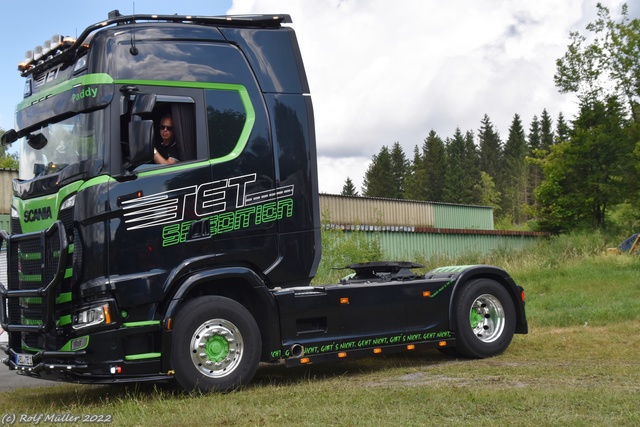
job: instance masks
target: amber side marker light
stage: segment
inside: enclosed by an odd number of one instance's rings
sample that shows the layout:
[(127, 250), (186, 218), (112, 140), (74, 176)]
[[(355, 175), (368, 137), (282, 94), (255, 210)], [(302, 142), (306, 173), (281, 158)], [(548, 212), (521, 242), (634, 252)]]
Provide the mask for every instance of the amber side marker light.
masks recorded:
[(310, 362), (310, 359), (307, 357), (303, 357), (305, 358), (301, 358), (300, 361), (301, 364), (306, 364)]
[(349, 298), (347, 297), (344, 297), (340, 298), (340, 304), (349, 304)]
[(103, 309), (105, 321), (106, 324), (110, 324), (111, 322), (111, 317), (108, 304), (103, 305)]
[(407, 350), (415, 350), (415, 346), (414, 344), (411, 344), (407, 345)]
[(431, 292), (429, 291), (423, 291), (422, 295), (426, 298), (426, 297), (430, 297), (431, 296)]
[(447, 342), (445, 341), (441, 341), (438, 343), (439, 347), (445, 347), (447, 346)]
[(380, 348), (374, 348), (373, 351), (374, 354), (380, 354), (382, 353), (382, 349)]
[(345, 358), (347, 357), (347, 353), (345, 352), (339, 352), (338, 354), (338, 358)]

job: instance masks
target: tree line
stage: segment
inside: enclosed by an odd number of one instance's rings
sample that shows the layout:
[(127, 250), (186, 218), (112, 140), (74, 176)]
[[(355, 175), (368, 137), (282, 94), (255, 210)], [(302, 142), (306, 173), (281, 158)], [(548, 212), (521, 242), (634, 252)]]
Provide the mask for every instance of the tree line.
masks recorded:
[[(578, 100), (578, 113), (568, 122), (561, 112), (554, 122), (545, 108), (534, 117), (526, 130), (519, 115), (514, 114), (506, 139), (502, 139), (489, 117), (485, 114), (476, 133), (457, 129), (453, 135), (443, 138), (432, 130), (409, 158), (398, 142), (383, 147), (373, 157), (363, 179), (362, 196), (493, 206), (498, 224), (503, 228), (528, 228), (534, 230), (562, 232), (578, 229), (601, 229), (614, 225), (627, 231), (640, 231), (640, 163), (640, 20), (629, 18), (627, 4), (622, 6), (619, 20), (612, 19), (608, 8), (597, 4), (597, 19), (586, 27), (586, 34), (572, 31), (567, 51), (556, 62), (554, 81), (560, 92), (575, 94)], [(347, 177), (342, 195), (359, 195), (351, 179)]]

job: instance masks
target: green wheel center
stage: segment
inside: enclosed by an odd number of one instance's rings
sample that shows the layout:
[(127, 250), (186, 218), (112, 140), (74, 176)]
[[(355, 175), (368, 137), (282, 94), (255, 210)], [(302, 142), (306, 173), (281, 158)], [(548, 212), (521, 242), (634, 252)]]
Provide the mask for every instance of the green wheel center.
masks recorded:
[(476, 328), (483, 320), (483, 316), (475, 310), (471, 310), (470, 315), (470, 320), (471, 326), (472, 328)]
[(208, 339), (205, 348), (208, 359), (214, 362), (221, 362), (228, 356), (229, 352), (229, 344), (226, 338), (220, 335), (215, 335)]

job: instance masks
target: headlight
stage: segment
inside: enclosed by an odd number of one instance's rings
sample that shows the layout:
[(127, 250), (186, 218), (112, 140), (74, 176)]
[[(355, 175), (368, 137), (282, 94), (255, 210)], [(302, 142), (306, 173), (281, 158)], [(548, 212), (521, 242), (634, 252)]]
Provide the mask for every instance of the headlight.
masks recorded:
[(75, 204), (76, 195), (74, 193), (74, 195), (66, 199), (62, 204), (60, 208), (60, 210), (63, 210), (74, 206)]
[(18, 218), (19, 218), (18, 212), (16, 208), (12, 206), (11, 207), (11, 218), (17, 219)]
[(103, 304), (101, 305), (85, 309), (76, 313), (73, 319), (73, 329), (79, 329), (91, 326), (94, 326), (102, 324), (111, 324), (111, 318), (109, 308), (109, 304)]

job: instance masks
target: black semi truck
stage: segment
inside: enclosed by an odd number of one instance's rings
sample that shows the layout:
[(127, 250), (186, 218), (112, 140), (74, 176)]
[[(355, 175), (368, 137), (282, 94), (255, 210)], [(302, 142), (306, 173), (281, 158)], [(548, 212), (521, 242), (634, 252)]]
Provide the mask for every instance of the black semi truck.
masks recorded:
[[(322, 254), (314, 119), (308, 83), (289, 15), (223, 16), (125, 15), (113, 10), (107, 20), (88, 27), (76, 39), (57, 35), (28, 53), (18, 68), (25, 80), (24, 97), (15, 110), (15, 127), (2, 136), (3, 145), (20, 141), (20, 177), (14, 181), (10, 233), (0, 232), (0, 322), (9, 337), (4, 364), (21, 374), (39, 378), (85, 383), (119, 383), (176, 379), (185, 390), (226, 391), (250, 382), (260, 362), (283, 362), (288, 366), (435, 348), (466, 357), (485, 358), (504, 352), (515, 333), (528, 333), (523, 291), (504, 270), (486, 265), (442, 267), (423, 275), (413, 272), (418, 265), (404, 261), (351, 264), (354, 274), (336, 285), (310, 286)], [(154, 161), (163, 131), (174, 133), (173, 155), (179, 162), (164, 165)]]

